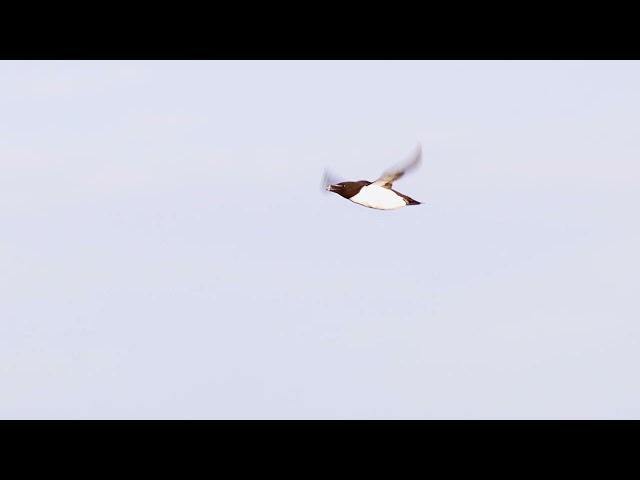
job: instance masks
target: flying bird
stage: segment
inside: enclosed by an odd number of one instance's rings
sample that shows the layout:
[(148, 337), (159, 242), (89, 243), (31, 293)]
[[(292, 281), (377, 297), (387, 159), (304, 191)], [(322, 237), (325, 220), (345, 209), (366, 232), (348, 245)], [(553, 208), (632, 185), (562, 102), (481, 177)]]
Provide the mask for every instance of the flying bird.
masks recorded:
[(335, 193), (357, 204), (370, 208), (382, 210), (393, 210), (410, 205), (418, 205), (422, 203), (391, 188), (393, 183), (409, 171), (417, 167), (421, 163), (422, 151), (419, 143), (415, 151), (407, 161), (386, 171), (377, 179), (372, 182), (366, 180), (341, 182), (335, 183), (330, 174), (326, 171), (322, 181), (325, 190)]

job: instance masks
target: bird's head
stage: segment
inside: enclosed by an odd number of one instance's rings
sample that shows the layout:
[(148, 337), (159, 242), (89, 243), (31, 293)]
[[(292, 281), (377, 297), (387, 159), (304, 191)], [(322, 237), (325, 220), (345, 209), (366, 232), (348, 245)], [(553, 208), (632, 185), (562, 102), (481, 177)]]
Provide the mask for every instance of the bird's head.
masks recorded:
[(343, 190), (344, 188), (344, 183), (346, 182), (343, 182), (339, 183), (333, 184), (326, 186), (326, 190), (331, 192), (335, 192), (337, 193)]
[(363, 180), (355, 182), (342, 182), (328, 185), (325, 190), (336, 193), (346, 198), (350, 198), (357, 194), (363, 186), (369, 185), (370, 182)]

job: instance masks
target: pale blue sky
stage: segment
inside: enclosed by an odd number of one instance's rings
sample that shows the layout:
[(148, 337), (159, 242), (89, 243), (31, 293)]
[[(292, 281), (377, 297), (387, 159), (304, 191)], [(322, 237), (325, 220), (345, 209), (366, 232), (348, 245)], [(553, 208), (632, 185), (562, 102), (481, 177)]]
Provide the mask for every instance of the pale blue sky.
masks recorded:
[[(640, 418), (640, 308), (638, 304), (640, 225), (640, 63), (607, 61), (253, 62), (124, 61), (22, 62), (0, 61), (0, 290), (0, 418)], [(318, 189), (325, 166), (347, 179), (371, 179), (410, 153), (417, 140), (423, 144), (423, 167), (400, 180), (395, 187), (426, 204), (390, 212), (365, 209)]]

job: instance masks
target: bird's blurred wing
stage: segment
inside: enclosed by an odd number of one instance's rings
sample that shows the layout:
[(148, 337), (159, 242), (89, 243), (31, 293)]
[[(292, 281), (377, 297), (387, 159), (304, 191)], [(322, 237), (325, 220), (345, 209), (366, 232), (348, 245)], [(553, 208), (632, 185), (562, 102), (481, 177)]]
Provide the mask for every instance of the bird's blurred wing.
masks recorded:
[(422, 153), (421, 145), (419, 143), (416, 149), (407, 160), (386, 171), (377, 179), (372, 183), (375, 185), (381, 186), (385, 188), (391, 188), (394, 181), (396, 181), (409, 171), (415, 169), (421, 163)]
[(322, 178), (321, 187), (324, 192), (327, 192), (326, 188), (330, 185), (335, 184), (339, 182), (339, 179), (334, 175), (327, 169), (325, 169)]

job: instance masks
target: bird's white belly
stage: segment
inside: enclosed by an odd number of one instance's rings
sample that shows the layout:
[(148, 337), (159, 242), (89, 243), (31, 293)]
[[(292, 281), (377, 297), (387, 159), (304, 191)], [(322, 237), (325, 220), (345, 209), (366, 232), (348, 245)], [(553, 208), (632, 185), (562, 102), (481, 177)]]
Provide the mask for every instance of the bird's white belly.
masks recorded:
[(406, 206), (404, 199), (391, 190), (377, 185), (369, 185), (362, 188), (358, 194), (350, 198), (351, 201), (370, 208), (385, 210), (392, 210)]

